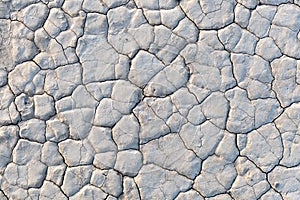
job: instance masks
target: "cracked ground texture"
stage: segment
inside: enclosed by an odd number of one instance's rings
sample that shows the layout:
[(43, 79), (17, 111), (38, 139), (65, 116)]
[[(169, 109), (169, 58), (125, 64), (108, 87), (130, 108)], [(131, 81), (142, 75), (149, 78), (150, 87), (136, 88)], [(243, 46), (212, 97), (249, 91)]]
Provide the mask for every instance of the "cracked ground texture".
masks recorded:
[(0, 200), (99, 200), (103, 199), (112, 200), (149, 200), (231, 200), (300, 200), (300, 0), (63, 0), (0, 0)]

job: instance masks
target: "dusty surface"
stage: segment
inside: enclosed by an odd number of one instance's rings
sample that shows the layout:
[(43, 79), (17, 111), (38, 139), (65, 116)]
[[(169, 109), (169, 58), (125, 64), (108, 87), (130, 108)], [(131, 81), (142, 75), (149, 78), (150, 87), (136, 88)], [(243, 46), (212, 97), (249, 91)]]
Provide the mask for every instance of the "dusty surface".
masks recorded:
[(75, 200), (153, 199), (246, 200), (296, 200), (300, 198), (300, 0), (68, 0), (0, 0), (0, 199), (22, 200), (53, 199), (62, 200), (66, 199)]

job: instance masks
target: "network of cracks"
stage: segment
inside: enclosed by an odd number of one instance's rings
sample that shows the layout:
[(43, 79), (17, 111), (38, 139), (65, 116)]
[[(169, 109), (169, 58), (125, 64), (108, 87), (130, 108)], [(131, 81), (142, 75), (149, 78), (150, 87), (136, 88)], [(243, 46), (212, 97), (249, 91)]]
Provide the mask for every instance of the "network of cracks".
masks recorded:
[(300, 0), (74, 0), (0, 0), (0, 199), (25, 200), (65, 200), (166, 199), (186, 200), (190, 199), (209, 200), (293, 200), (300, 199)]

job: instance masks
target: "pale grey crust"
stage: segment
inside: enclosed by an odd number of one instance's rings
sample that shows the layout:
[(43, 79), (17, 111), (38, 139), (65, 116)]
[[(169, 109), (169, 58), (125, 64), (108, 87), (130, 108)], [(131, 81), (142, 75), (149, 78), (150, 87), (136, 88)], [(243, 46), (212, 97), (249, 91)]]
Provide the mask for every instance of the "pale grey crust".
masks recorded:
[(0, 200), (23, 200), (102, 200), (127, 199), (228, 200), (232, 199), (239, 200), (300, 200), (300, 8), (300, 0), (93, 0), (0, 0)]

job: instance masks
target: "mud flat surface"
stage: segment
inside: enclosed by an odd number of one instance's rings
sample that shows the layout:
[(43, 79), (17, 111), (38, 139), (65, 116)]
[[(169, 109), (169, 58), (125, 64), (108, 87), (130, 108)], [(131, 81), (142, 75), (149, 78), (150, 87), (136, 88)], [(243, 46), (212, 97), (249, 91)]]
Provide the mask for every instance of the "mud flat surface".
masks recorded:
[(300, 0), (81, 0), (0, 0), (0, 200), (114, 200), (118, 199), (139, 200), (191, 200), (300, 200)]

